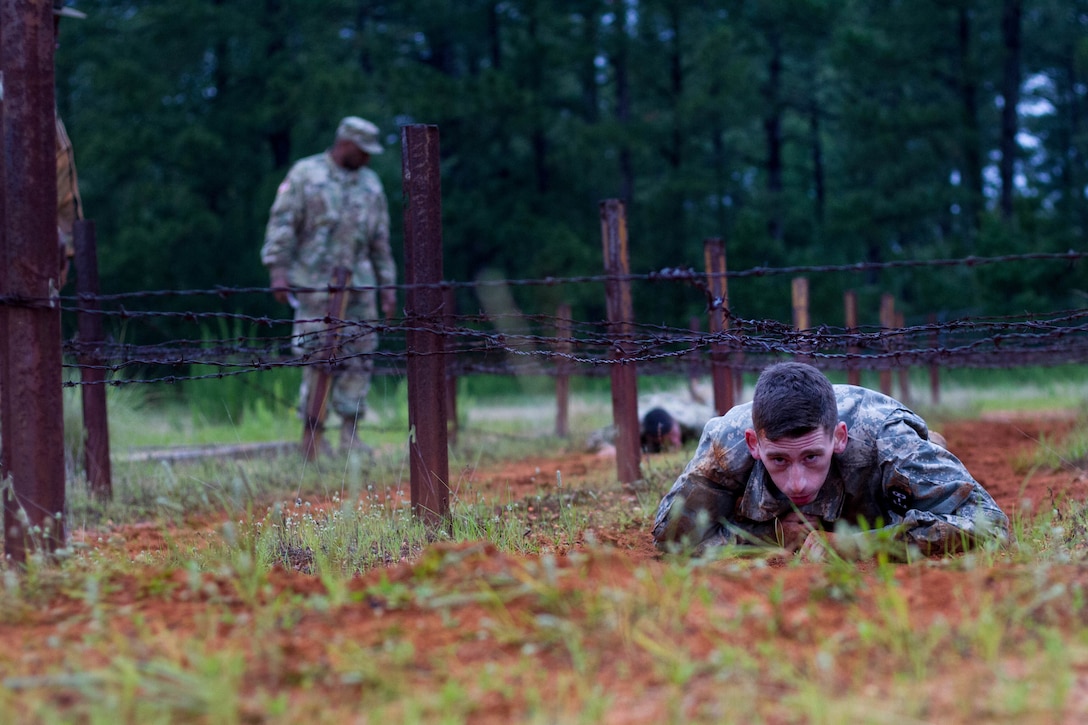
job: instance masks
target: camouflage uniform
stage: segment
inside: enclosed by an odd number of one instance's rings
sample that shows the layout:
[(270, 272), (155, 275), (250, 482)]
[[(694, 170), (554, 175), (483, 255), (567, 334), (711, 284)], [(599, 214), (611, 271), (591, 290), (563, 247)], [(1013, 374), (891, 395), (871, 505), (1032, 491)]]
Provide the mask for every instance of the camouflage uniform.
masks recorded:
[[(74, 255), (73, 227), (76, 220), (84, 219), (76, 172), (73, 146), (63, 123), (56, 113), (56, 157), (58, 216), (58, 238), (61, 246), (62, 262), (62, 287), (67, 276), (68, 263)], [(58, 19), (62, 17), (85, 19), (87, 14), (66, 6), (64, 0), (53, 0), (53, 15)]]
[[(895, 539), (918, 547), (924, 555), (956, 550), (985, 536), (1008, 539), (1008, 519), (992, 498), (952, 453), (930, 441), (926, 422), (892, 398), (864, 388), (836, 384), (835, 390), (840, 420), (846, 423), (849, 437), (846, 449), (833, 457), (831, 469), (816, 499), (798, 510), (830, 531), (839, 520), (856, 525), (864, 521), (873, 526), (895, 527)], [(776, 543), (776, 520), (794, 510), (792, 503), (776, 488), (762, 462), (752, 457), (745, 441), (745, 430), (752, 427), (751, 402), (736, 407), (707, 424), (694, 457), (660, 503), (652, 535), (658, 547), (683, 538), (701, 546), (766, 542)]]
[[(333, 369), (329, 406), (348, 421), (364, 415), (373, 363), (372, 353), (377, 349), (378, 335), (366, 322), (379, 319), (375, 285), (392, 286), (397, 278), (389, 240), (389, 217), (387, 201), (381, 181), (373, 170), (365, 166), (353, 171), (341, 168), (327, 151), (296, 162), (280, 186), (272, 206), (261, 257), (267, 268), (286, 268), (291, 287), (327, 288), (334, 268), (341, 265), (352, 271), (351, 286), (373, 288), (350, 293), (345, 319), (357, 322), (341, 332), (341, 353), (346, 358)], [(293, 350), (300, 357), (322, 347), (327, 328), (321, 321), (328, 313), (328, 292), (299, 293), (295, 314)], [(300, 394), (303, 409), (317, 370), (312, 366), (305, 366)]]
[(82, 205), (80, 197), (74, 157), (74, 150), (62, 120), (57, 115), (56, 123), (57, 205), (58, 203), (57, 220), (59, 241), (63, 249), (61, 253), (70, 259), (74, 254), (73, 228), (75, 220), (83, 218)]

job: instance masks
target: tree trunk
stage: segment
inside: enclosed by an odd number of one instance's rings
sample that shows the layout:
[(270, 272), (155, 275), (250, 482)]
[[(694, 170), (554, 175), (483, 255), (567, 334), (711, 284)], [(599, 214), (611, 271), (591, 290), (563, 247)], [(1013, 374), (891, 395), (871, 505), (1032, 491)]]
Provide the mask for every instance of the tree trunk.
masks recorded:
[(784, 224), (782, 219), (781, 198), (783, 186), (782, 135), (782, 104), (780, 100), (781, 92), (782, 60), (781, 42), (777, 32), (772, 31), (768, 39), (771, 47), (771, 54), (768, 64), (768, 77), (764, 92), (767, 113), (763, 120), (766, 148), (766, 164), (768, 203), (768, 233), (773, 240), (782, 241), (784, 234)]
[(971, 241), (976, 238), (980, 229), (983, 192), (981, 135), (978, 104), (977, 82), (974, 64), (971, 55), (971, 17), (968, 9), (962, 5), (958, 11), (957, 36), (960, 81), (959, 88), (963, 118), (963, 125), (961, 138), (963, 161), (963, 182), (966, 192), (963, 211), (966, 222), (966, 235)]
[(1013, 218), (1014, 179), (1017, 150), (1018, 118), (1021, 78), (1021, 32), (1022, 0), (1004, 0), (1002, 19), (1002, 30), (1004, 50), (1002, 85), (1003, 104), (1001, 122), (1000, 151), (1001, 155), (1000, 168), (1000, 213), (1005, 222)]

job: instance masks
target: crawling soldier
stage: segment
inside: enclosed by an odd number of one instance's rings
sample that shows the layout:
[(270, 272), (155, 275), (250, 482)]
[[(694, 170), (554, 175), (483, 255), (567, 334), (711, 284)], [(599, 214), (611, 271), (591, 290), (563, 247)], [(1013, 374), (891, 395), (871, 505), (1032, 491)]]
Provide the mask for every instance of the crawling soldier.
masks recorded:
[[(925, 555), (953, 553), (987, 539), (1008, 540), (1009, 520), (992, 498), (917, 414), (888, 396), (861, 387), (834, 385), (812, 365), (787, 361), (763, 370), (752, 400), (707, 423), (694, 457), (660, 503), (652, 535), (658, 548), (668, 549), (670, 542), (682, 542), (700, 551), (709, 546), (756, 543), (778, 545), (812, 559), (822, 559), (828, 547), (846, 559), (861, 556), (882, 532), (893, 542), (894, 554), (905, 559), (912, 548)], [(835, 533), (837, 521), (870, 529)]]

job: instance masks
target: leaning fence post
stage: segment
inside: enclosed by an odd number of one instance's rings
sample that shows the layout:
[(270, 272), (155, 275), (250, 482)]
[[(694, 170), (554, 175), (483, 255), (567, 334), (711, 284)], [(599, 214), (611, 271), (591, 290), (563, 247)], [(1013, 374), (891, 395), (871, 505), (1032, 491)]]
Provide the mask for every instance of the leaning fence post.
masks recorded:
[(633, 319), (633, 308), (630, 290), (627, 229), (624, 202), (617, 199), (608, 199), (599, 203), (605, 271), (608, 278), (605, 283), (609, 335), (612, 339), (611, 360), (611, 385), (614, 423), (616, 428), (616, 453), (618, 478), (621, 483), (631, 483), (640, 479), (640, 451), (636, 367), (634, 362), (627, 360), (626, 340), (630, 336)]
[(408, 388), (410, 487), (413, 513), (429, 525), (450, 527), (448, 451), (444, 343), (440, 328), (444, 296), (440, 284), (443, 275), (439, 154), (439, 131), (436, 125), (410, 125), (402, 128), (402, 167), (404, 208), (406, 303), (406, 344)]
[(103, 342), (103, 325), (98, 298), (99, 286), (95, 226), (92, 220), (77, 220), (73, 227), (79, 301), (78, 327), (81, 375), (81, 393), (84, 433), (84, 466), (90, 490), (98, 498), (108, 500), (112, 494), (111, 470), (106, 391), (106, 378), (100, 347)]
[[(882, 330), (883, 340), (882, 350), (887, 353), (891, 345), (889, 337), (891, 328), (895, 327), (895, 305), (894, 296), (889, 293), (884, 293), (881, 298), (880, 313), (880, 322)], [(892, 395), (892, 379), (891, 360), (889, 356), (885, 355), (880, 368), (879, 381), (881, 392), (887, 395)]]
[(555, 433), (557, 437), (566, 438), (569, 434), (569, 381), (570, 361), (568, 357), (571, 350), (571, 308), (569, 304), (563, 303), (557, 307), (556, 317), (557, 353), (555, 371), (556, 416)]
[(4, 72), (4, 105), (2, 117), (2, 166), (4, 241), (0, 254), (0, 294), (9, 296), (3, 323), (4, 373), (2, 416), (4, 473), (11, 477), (3, 499), (5, 557), (14, 564), (25, 564), (29, 551), (53, 552), (65, 544), (65, 468), (63, 442), (63, 407), (61, 329), (58, 281), (61, 263), (56, 226), (55, 107), (53, 89), (53, 58), (55, 46), (52, 11), (47, 2), (0, 2), (0, 66)]
[(704, 239), (704, 259), (711, 299), (709, 303), (709, 332), (713, 341), (711, 345), (711, 371), (715, 410), (718, 415), (723, 415), (735, 405), (735, 382), (728, 364), (729, 357), (728, 346), (720, 339), (729, 328), (730, 322), (728, 318), (729, 308), (726, 256), (724, 241), (719, 238)]

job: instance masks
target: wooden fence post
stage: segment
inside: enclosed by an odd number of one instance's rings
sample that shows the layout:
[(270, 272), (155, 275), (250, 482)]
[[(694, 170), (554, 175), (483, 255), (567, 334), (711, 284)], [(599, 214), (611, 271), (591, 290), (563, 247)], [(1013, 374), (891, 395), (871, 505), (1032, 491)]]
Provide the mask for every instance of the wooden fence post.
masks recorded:
[(932, 361), (929, 367), (931, 401), (934, 406), (940, 405), (940, 397), (939, 367), (936, 362), (936, 354), (940, 349), (940, 337), (937, 315), (932, 313), (929, 317), (929, 322), (932, 328), (931, 339), (932, 353), (933, 351)]
[(810, 325), (809, 290), (809, 280), (805, 277), (794, 277), (791, 283), (792, 320), (794, 329), (799, 332), (796, 357), (802, 361), (809, 362), (810, 358), (807, 354), (810, 350), (803, 333), (809, 329)]
[[(881, 298), (880, 313), (880, 322), (884, 337), (882, 348), (886, 353), (890, 348), (891, 344), (888, 336), (889, 332), (895, 325), (895, 305), (894, 296), (889, 293), (884, 293)], [(887, 395), (892, 395), (892, 373), (890, 360), (886, 358), (880, 368), (880, 391)]]
[(571, 350), (570, 336), (571, 332), (571, 308), (569, 304), (564, 303), (557, 306), (556, 334), (558, 339), (557, 348), (558, 355), (555, 370), (556, 417), (555, 432), (557, 437), (566, 438), (569, 434), (569, 371), (571, 367), (568, 356)]
[(704, 259), (711, 299), (709, 307), (709, 332), (715, 341), (711, 343), (711, 374), (712, 378), (715, 410), (718, 415), (723, 415), (735, 405), (735, 382), (729, 364), (728, 346), (718, 338), (729, 329), (730, 322), (727, 316), (729, 308), (726, 252), (724, 242), (721, 238), (711, 238), (704, 241)]
[(858, 332), (857, 307), (857, 293), (853, 290), (845, 290), (844, 295), (845, 319), (845, 332), (848, 337), (847, 348), (847, 383), (856, 386), (860, 385), (860, 371), (857, 358), (858, 350), (856, 339)]
[(618, 478), (621, 483), (631, 483), (640, 479), (640, 441), (637, 402), (636, 363), (627, 359), (626, 339), (632, 334), (633, 310), (630, 289), (627, 228), (624, 202), (617, 199), (608, 199), (600, 202), (600, 214), (605, 271), (608, 278), (605, 283), (609, 333), (612, 340), (611, 386), (613, 407), (613, 418), (616, 429), (616, 453)]
[[(899, 382), (900, 395), (898, 399), (905, 405), (909, 407), (911, 403), (911, 397), (909, 379), (909, 366), (905, 365), (899, 365), (897, 362), (897, 375)], [(905, 333), (905, 319), (902, 312), (897, 312), (895, 316), (896, 326), (901, 332), (901, 333), (895, 344), (896, 349), (901, 349), (906, 338)]]

